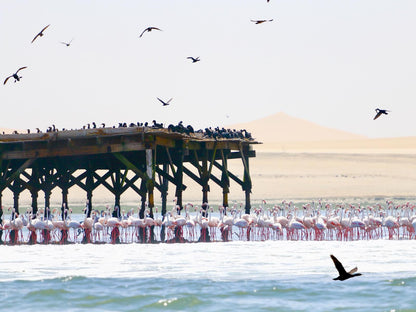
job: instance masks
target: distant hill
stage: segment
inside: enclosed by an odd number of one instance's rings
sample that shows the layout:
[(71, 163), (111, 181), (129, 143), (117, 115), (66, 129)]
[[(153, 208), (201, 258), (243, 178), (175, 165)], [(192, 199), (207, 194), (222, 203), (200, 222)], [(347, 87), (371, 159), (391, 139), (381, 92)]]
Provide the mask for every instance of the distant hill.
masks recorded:
[(281, 112), (258, 120), (240, 124), (234, 124), (227, 127), (227, 128), (238, 129), (247, 129), (256, 140), (264, 143), (283, 142), (291, 142), (326, 141), (349, 140), (366, 139), (367, 137), (340, 130), (324, 127), (309, 121), (298, 118), (292, 117), (284, 113)]

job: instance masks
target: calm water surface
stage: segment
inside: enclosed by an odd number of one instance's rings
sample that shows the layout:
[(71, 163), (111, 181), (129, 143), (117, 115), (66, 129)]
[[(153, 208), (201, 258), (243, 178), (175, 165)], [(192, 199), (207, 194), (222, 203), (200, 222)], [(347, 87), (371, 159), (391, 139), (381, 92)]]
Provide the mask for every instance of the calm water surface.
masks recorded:
[[(129, 311), (348, 311), (416, 311), (416, 240), (374, 240), (341, 242), (335, 241), (281, 241), (169, 244), (144, 245), (140, 244), (110, 245), (77, 244), (69, 245), (0, 246), (0, 274), (1, 310), (38, 311)], [(337, 256), (347, 270), (357, 266), (362, 276), (342, 282), (331, 280), (338, 275), (330, 258), (331, 253)]]

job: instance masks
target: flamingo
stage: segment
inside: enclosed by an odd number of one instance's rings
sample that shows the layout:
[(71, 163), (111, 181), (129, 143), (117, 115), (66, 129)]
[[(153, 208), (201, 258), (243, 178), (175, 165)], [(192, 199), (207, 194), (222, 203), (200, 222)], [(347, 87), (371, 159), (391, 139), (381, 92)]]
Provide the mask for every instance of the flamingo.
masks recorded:
[(71, 219), (72, 211), (72, 209), (69, 209), (68, 219), (71, 221), (67, 222), (65, 218), (66, 223), (66, 227), (69, 229), (73, 229), (74, 241), (76, 241), (77, 237), (77, 232), (75, 231), (81, 228), (82, 228), (80, 222), (76, 221)]
[(84, 208), (84, 212), (85, 216), (84, 220), (81, 225), (81, 227), (84, 231), (85, 235), (83, 239), (83, 242), (91, 243), (91, 237), (94, 221), (93, 217), (87, 217), (87, 208)]
[[(249, 239), (249, 235), (248, 228), (250, 224), (246, 219), (242, 218), (241, 217), (241, 209), (237, 211), (235, 211), (233, 225), (239, 228), (239, 235), (240, 239), (244, 237), (244, 233), (245, 235), (248, 240)], [(237, 220), (237, 214), (239, 214), (239, 218)]]
[(17, 242), (19, 238), (19, 232), (22, 240), (22, 235), (23, 221), (18, 213), (16, 213), (14, 208), (13, 207), (14, 218), (11, 222), (11, 226), (12, 230), (16, 231), (16, 237), (12, 239)]
[[(142, 229), (143, 233), (145, 232), (146, 225), (143, 219), (136, 217), (135, 217), (131, 214), (129, 217), (130, 223), (133, 228), (134, 228), (134, 233), (132, 234), (138, 237), (139, 237), (139, 228)], [(141, 208), (137, 209), (140, 210), (140, 209)]]
[[(294, 237), (294, 233), (296, 233), (296, 234), (295, 238), (298, 239), (299, 238), (299, 234), (298, 231), (303, 232), (301, 231), (305, 230), (305, 227), (301, 222), (297, 221), (294, 215), (291, 215), (291, 217), (288, 226), (288, 233), (290, 234), (290, 238), (293, 239)], [(302, 234), (301, 236), (302, 239)]]

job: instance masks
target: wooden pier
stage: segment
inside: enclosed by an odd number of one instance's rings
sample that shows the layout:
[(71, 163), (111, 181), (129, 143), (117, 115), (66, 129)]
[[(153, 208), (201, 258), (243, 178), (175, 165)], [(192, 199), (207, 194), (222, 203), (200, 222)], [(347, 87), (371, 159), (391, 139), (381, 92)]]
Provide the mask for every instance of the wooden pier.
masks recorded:
[[(51, 192), (58, 187), (62, 192), (62, 207), (68, 207), (68, 192), (72, 186), (77, 185), (85, 191), (88, 202), (88, 217), (92, 210), (93, 192), (99, 186), (103, 186), (114, 195), (114, 205), (120, 207), (120, 196), (128, 189), (134, 190), (142, 201), (140, 217), (143, 218), (147, 201), (150, 211), (153, 217), (154, 195), (155, 189), (161, 193), (162, 203), (162, 214), (166, 214), (166, 201), (169, 184), (173, 184), (178, 205), (182, 208), (183, 193), (188, 186), (182, 182), (185, 174), (202, 187), (202, 203), (208, 203), (209, 182), (213, 182), (220, 186), (223, 192), (223, 205), (227, 207), (230, 182), (234, 181), (240, 185), (245, 193), (245, 212), (250, 213), (250, 196), (252, 185), (249, 170), (249, 157), (256, 157), (252, 145), (259, 143), (252, 139), (242, 138), (224, 138), (210, 137), (202, 133), (180, 133), (171, 131), (171, 129), (134, 126), (133, 127), (103, 128), (57, 131), (38, 133), (0, 135), (0, 206), (2, 206), (3, 191), (8, 188), (13, 194), (15, 212), (19, 212), (19, 195), (26, 190), (31, 193), (33, 214), (38, 211), (38, 195), (43, 193), (45, 200), (45, 215), (49, 209)], [(231, 159), (240, 159), (243, 171), (243, 179), (238, 178), (236, 174), (229, 171), (227, 164)], [(212, 172), (213, 166), (220, 170), (221, 176), (215, 176)]]

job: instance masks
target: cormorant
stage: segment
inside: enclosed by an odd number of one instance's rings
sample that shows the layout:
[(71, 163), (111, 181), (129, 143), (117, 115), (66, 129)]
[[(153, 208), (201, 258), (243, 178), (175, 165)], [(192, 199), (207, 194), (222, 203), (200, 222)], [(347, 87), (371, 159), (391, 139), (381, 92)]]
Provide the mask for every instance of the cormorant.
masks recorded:
[(43, 32), (45, 30), (50, 26), (50, 24), (46, 26), (33, 38), (34, 39), (30, 42), (33, 43), (38, 37), (42, 37), (44, 35)]
[(19, 81), (21, 81), (19, 80), (23, 77), (19, 76), (18, 77), (18, 73), (19, 71), (24, 69), (28, 67), (26, 66), (19, 68), (15, 73), (9, 76), (5, 79), (4, 84), (5, 85), (9, 78), (13, 77), (16, 80), (13, 82)]
[(381, 116), (383, 114), (387, 115), (389, 113), (387, 112), (391, 112), (389, 110), (379, 109), (377, 108), (375, 111), (377, 112), (374, 118), (372, 119), (374, 120)]
[(196, 63), (196, 62), (200, 61), (199, 57), (193, 58), (195, 57), (187, 57), (187, 59), (191, 59), (192, 61), (192, 63)]
[(156, 98), (164, 105), (162, 106), (166, 106), (169, 105), (171, 101), (173, 98), (171, 98), (167, 101), (166, 102), (160, 99), (161, 98)]
[(145, 32), (151, 32), (153, 30), (157, 30), (161, 31), (162, 30), (156, 27), (147, 27), (140, 35), (139, 37), (141, 38)]
[(348, 272), (346, 272), (346, 271), (341, 263), (335, 256), (331, 255), (330, 256), (334, 263), (337, 270), (338, 270), (339, 274), (340, 275), (332, 280), (339, 280), (343, 281), (350, 278), (357, 276), (361, 276), (363, 274), (359, 273), (354, 273), (357, 271), (357, 267), (354, 268)]
[(69, 47), (73, 40), (72, 38), (69, 42), (59, 42), (67, 46), (68, 47)]
[(274, 20), (272, 19), (268, 20), (250, 20), (256, 24), (260, 24), (266, 22), (271, 22)]

